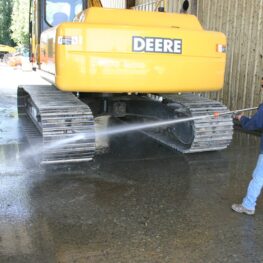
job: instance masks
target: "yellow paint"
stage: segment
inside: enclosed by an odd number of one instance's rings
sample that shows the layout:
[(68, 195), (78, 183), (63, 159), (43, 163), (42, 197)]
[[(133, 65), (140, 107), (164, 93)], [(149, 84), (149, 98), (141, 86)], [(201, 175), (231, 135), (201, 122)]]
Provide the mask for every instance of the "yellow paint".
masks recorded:
[[(71, 23), (64, 23), (43, 33), (41, 39), (52, 39), (54, 45), (51, 53), (48, 49), (47, 41), (41, 43), (41, 50), (49, 54), (44, 64), (49, 67), (48, 71), (55, 74), (55, 84), (59, 89), (67, 91), (92, 92), (130, 92), (153, 93), (191, 92), (200, 91), (212, 91), (221, 89), (223, 85), (226, 57), (224, 53), (217, 52), (217, 44), (226, 45), (226, 38), (223, 33), (204, 31), (195, 16), (182, 14), (160, 13), (129, 10), (119, 10), (96, 8), (91, 8), (87, 11), (84, 11), (77, 22)], [(132, 40), (134, 36), (173, 39), (182, 39), (182, 54), (149, 53), (145, 52), (132, 52)], [(66, 45), (61, 42), (62, 38), (71, 39), (71, 44)], [(57, 65), (52, 67), (52, 63)]]
[(12, 53), (16, 52), (16, 49), (12, 47), (5, 45), (1, 45), (0, 43), (0, 52)]
[(136, 10), (120, 9), (93, 8), (90, 8), (82, 12), (82, 16), (81, 21), (85, 23), (92, 24), (105, 24), (125, 26), (139, 26), (145, 29), (146, 31), (146, 27), (154, 27), (179, 28), (195, 30), (203, 30), (198, 20), (194, 15), (173, 13), (153, 12), (140, 11)]

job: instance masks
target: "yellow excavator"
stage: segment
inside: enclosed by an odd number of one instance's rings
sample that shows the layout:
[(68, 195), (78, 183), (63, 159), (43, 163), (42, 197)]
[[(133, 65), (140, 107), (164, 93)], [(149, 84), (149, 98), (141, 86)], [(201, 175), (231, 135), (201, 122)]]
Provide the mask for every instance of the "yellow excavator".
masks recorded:
[[(52, 85), (18, 86), (18, 112), (25, 128), (29, 134), (28, 138), (33, 144), (37, 139), (44, 146), (64, 140), (69, 141), (61, 147), (50, 148), (43, 152), (41, 163), (58, 163), (88, 161), (92, 159), (95, 153), (95, 137), (94, 119), (99, 116), (107, 115), (122, 119), (126, 123), (134, 122), (139, 123), (164, 120), (175, 120), (179, 118), (209, 115), (215, 112), (223, 113), (229, 110), (222, 103), (200, 96), (196, 93), (220, 90), (223, 86), (226, 60), (226, 38), (223, 33), (204, 30), (195, 15), (159, 12), (147, 12), (128, 9), (111, 9), (103, 8), (100, 1), (64, 0), (32, 0), (30, 29), (31, 35), (31, 58), (43, 75)], [(211, 151), (224, 149), (231, 143), (233, 127), (231, 116), (221, 115), (217, 118), (204, 118), (157, 128), (145, 130), (144, 134), (165, 145), (184, 153)]]
[(11, 53), (15, 53), (16, 51), (16, 49), (12, 47), (5, 45), (1, 45), (0, 43), (0, 59), (3, 59), (4, 55)]

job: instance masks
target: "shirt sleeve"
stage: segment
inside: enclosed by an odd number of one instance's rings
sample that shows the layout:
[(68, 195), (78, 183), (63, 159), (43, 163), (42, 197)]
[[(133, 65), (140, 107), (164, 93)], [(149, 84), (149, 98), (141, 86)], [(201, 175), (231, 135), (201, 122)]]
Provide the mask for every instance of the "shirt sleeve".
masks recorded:
[(250, 118), (246, 117), (247, 116), (242, 116), (240, 120), (240, 122), (242, 126), (245, 130), (251, 131), (252, 130), (256, 130), (263, 129), (263, 107), (262, 103), (259, 107), (257, 112)]

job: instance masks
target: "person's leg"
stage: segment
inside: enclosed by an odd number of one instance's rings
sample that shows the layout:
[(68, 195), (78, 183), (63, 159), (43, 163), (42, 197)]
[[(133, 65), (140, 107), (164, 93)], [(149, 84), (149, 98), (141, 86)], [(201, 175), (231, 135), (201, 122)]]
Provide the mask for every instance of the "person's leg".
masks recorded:
[(253, 177), (249, 184), (247, 191), (247, 193), (243, 200), (242, 205), (247, 209), (251, 210), (255, 210), (256, 203), (257, 199), (260, 194), (261, 190), (263, 186), (263, 154), (260, 154), (258, 159), (256, 167), (253, 173)]

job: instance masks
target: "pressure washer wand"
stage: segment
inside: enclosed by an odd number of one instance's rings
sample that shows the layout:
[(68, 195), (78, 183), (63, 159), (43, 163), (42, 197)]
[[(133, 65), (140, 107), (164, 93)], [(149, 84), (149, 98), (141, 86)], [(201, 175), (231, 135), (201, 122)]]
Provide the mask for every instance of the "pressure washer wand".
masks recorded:
[(147, 129), (154, 128), (162, 126), (167, 126), (175, 124), (180, 123), (191, 121), (199, 119), (212, 118), (216, 118), (223, 115), (232, 114), (239, 112), (242, 112), (249, 111), (257, 109), (257, 107), (252, 107), (254, 108), (249, 108), (232, 111), (222, 112), (214, 112), (213, 114), (198, 116), (174, 119), (170, 120), (158, 121), (146, 123), (141, 124), (141, 123), (137, 124), (133, 124), (129, 125), (125, 124), (124, 126), (120, 127), (116, 127), (109, 130), (98, 132), (96, 134), (97, 137), (102, 136), (115, 134), (134, 131)]
[(137, 130), (141, 129), (145, 129), (163, 126), (186, 122), (200, 119), (211, 118), (216, 118), (220, 116), (238, 113), (238, 112), (242, 112), (249, 111), (257, 109), (257, 107), (252, 107), (254, 108), (247, 108), (238, 110), (222, 112), (215, 112), (212, 114), (197, 116), (182, 118), (175, 119), (156, 122), (145, 123), (141, 125), (137, 125), (133, 126), (125, 127), (122, 132), (127, 131)]
[(250, 108), (247, 108), (233, 111), (236, 112), (242, 112), (254, 110), (258, 109), (258, 107), (254, 107)]
[[(168, 125), (178, 123), (186, 122), (200, 119), (211, 118), (216, 118), (220, 116), (232, 114), (232, 115), (238, 113), (238, 112), (242, 112), (254, 110), (258, 108), (259, 107), (253, 107), (251, 108), (247, 108), (238, 110), (222, 112), (215, 112), (212, 114), (204, 115), (200, 116), (196, 116), (184, 118), (180, 118), (178, 119), (165, 121), (156, 123), (157, 124), (149, 124), (149, 128), (156, 126)], [(146, 126), (145, 128), (147, 128)], [(147, 127), (147, 124), (146, 125)]]
[(224, 112), (220, 113), (218, 112), (214, 112), (213, 117), (216, 117), (224, 115), (233, 114), (233, 115), (239, 112), (243, 112), (250, 111), (258, 109), (258, 107), (252, 107), (250, 108), (241, 109), (237, 110)]

